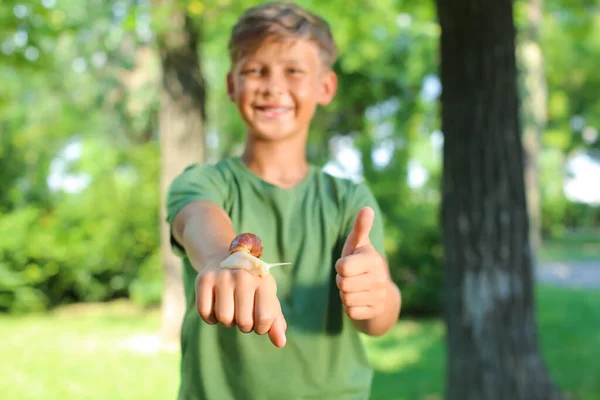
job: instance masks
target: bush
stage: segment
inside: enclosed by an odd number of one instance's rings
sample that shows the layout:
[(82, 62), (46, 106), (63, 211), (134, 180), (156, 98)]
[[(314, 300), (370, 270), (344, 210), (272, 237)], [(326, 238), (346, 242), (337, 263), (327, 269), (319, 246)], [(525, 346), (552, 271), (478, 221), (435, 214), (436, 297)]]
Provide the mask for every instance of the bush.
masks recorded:
[(564, 215), (564, 224), (567, 229), (592, 229), (600, 227), (600, 206), (594, 206), (589, 204), (577, 202), (568, 202), (566, 205)]
[[(87, 172), (93, 175), (92, 184), (78, 194), (56, 193), (50, 209), (43, 209), (33, 206), (22, 208), (0, 216), (0, 234), (4, 238), (0, 243), (0, 311), (19, 312), (37, 311), (72, 302), (104, 301), (132, 295), (141, 304), (155, 304), (160, 297), (161, 268), (158, 261), (159, 243), (158, 220), (159, 216), (158, 171), (158, 149), (155, 142), (126, 151), (116, 152), (118, 156), (94, 163)], [(92, 148), (100, 154), (104, 149), (97, 143)]]
[(137, 305), (144, 307), (156, 306), (160, 304), (163, 293), (163, 278), (162, 261), (160, 255), (160, 251), (156, 250), (140, 267), (137, 276), (133, 279), (129, 288), (129, 297)]
[(388, 255), (392, 278), (402, 291), (403, 302), (402, 313), (412, 315), (438, 315), (442, 309), (441, 299), (443, 280), (443, 266), (442, 261), (443, 251), (437, 215), (437, 208), (429, 204), (420, 203), (411, 205), (403, 209), (398, 222), (393, 226), (388, 226), (386, 234), (387, 238)]

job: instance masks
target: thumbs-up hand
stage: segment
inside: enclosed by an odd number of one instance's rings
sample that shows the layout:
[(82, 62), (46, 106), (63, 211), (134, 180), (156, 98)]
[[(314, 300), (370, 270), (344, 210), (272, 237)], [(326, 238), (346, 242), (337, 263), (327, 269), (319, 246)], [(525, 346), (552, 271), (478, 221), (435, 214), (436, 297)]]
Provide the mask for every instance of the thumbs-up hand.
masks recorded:
[(346, 313), (352, 320), (367, 320), (381, 315), (384, 311), (388, 291), (386, 287), (389, 279), (384, 258), (376, 250), (370, 241), (369, 236), (374, 220), (374, 211), (369, 207), (364, 207), (359, 211), (352, 229), (345, 242), (340, 259), (336, 263), (335, 267), (337, 272), (336, 281)]

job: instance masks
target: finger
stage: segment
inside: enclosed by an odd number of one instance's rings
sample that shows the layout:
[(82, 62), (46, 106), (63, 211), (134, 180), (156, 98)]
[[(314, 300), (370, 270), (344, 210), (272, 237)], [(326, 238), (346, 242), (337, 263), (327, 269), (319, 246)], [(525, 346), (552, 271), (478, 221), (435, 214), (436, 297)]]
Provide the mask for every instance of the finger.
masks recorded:
[(253, 315), (256, 286), (256, 281), (254, 277), (246, 271), (236, 271), (234, 274), (235, 287), (234, 294), (234, 320), (241, 332), (248, 333), (252, 331), (254, 323), (254, 315)]
[(254, 331), (261, 336), (268, 332), (272, 325), (277, 314), (276, 315), (279, 305), (274, 286), (267, 283), (265, 284), (261, 284), (257, 289), (255, 293), (254, 306)]
[(254, 317), (253, 313), (254, 307), (255, 287), (250, 285), (239, 286), (239, 284), (234, 291), (235, 313), (235, 322), (240, 331), (244, 333), (248, 333), (252, 331), (254, 326)]
[(217, 279), (217, 283), (215, 287), (215, 304), (214, 308), (217, 321), (227, 327), (232, 327), (234, 320), (234, 287), (231, 273), (222, 273)]
[(344, 292), (359, 292), (369, 290), (373, 285), (374, 280), (373, 275), (368, 273), (363, 274), (351, 277), (342, 277), (340, 274), (336, 275), (336, 284), (339, 289)]
[(281, 348), (285, 347), (286, 341), (286, 335), (285, 333), (287, 328), (287, 324), (284, 317), (281, 311), (275, 319), (271, 327), (268, 332), (269, 337), (271, 341), (276, 347)]
[(376, 294), (371, 291), (367, 291), (357, 292), (348, 293), (340, 291), (340, 297), (344, 306), (349, 307), (356, 307), (371, 306), (375, 304), (378, 299), (379, 298), (375, 298)]
[(345, 242), (342, 252), (342, 257), (352, 254), (355, 249), (362, 246), (370, 244), (369, 234), (373, 224), (375, 215), (373, 209), (369, 207), (363, 207), (357, 214), (353, 227)]
[(196, 307), (199, 315), (207, 324), (213, 325), (217, 323), (217, 321), (214, 312), (214, 277), (207, 275), (199, 275), (196, 281)]
[(356, 255), (351, 255), (341, 258), (336, 262), (335, 266), (336, 272), (344, 278), (349, 277), (353, 277), (367, 273), (373, 266), (374, 262), (372, 255), (366, 254), (354, 254)]
[(359, 306), (355, 307), (345, 307), (346, 314), (352, 319), (357, 320), (364, 320), (372, 318), (374, 314), (373, 310), (371, 306)]

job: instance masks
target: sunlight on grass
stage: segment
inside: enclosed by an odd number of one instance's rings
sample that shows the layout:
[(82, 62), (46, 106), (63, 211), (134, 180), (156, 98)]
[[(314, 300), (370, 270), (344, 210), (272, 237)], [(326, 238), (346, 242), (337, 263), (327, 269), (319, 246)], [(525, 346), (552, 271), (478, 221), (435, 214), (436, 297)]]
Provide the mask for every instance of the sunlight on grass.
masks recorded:
[(404, 321), (396, 326), (386, 335), (380, 338), (375, 338), (363, 336), (363, 340), (368, 350), (369, 358), (373, 366), (377, 371), (386, 372), (391, 372), (400, 370), (404, 367), (420, 362), (424, 351), (432, 346), (442, 338), (444, 333), (443, 325), (439, 322), (426, 327), (426, 323), (411, 321)]
[(1, 398), (22, 400), (37, 399), (51, 400), (58, 399), (173, 399), (178, 378), (178, 354), (166, 349), (158, 349), (150, 354), (140, 351), (132, 345), (141, 338), (149, 338), (158, 325), (158, 314), (143, 312), (132, 307), (117, 303), (110, 306), (99, 307), (91, 306), (88, 313), (82, 308), (67, 308), (53, 315), (0, 318), (0, 330), (5, 338), (0, 344), (0, 351), (10, 362), (0, 363), (0, 392), (5, 394)]
[(378, 338), (362, 336), (366, 347), (369, 359), (375, 370), (371, 400), (441, 400), (444, 354), (443, 342), (445, 327), (440, 320), (418, 321), (404, 319), (387, 334)]
[[(536, 294), (541, 347), (551, 375), (560, 387), (575, 400), (600, 400), (600, 291), (571, 290), (539, 287)], [(363, 337), (371, 361), (375, 369), (375, 374), (371, 400), (440, 400), (443, 396), (443, 384), (445, 369), (444, 325), (439, 321), (418, 321), (402, 320), (390, 333), (380, 338)]]

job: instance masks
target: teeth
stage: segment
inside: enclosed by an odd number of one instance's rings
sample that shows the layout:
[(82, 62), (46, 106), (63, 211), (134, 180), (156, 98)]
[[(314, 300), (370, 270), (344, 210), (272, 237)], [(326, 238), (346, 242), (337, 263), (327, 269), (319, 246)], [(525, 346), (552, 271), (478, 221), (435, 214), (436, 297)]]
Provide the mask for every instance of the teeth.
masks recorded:
[(271, 114), (279, 114), (283, 113), (287, 111), (287, 108), (272, 108), (262, 107), (258, 107), (258, 109), (264, 112)]

